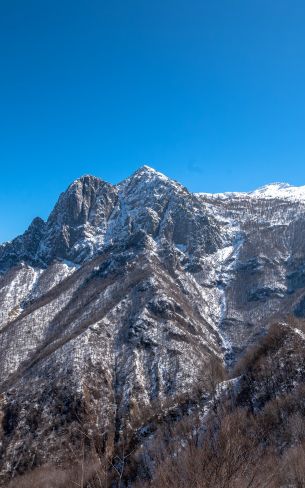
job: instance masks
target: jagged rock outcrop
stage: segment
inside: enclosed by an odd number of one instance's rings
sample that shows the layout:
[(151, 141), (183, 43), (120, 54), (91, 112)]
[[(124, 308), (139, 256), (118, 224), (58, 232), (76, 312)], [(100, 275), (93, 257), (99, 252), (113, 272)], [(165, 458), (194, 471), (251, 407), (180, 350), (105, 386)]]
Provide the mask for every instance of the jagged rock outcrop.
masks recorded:
[(150, 408), (162, 410), (164, 402), (178, 403), (182, 395), (190, 396), (202, 385), (211, 359), (233, 361), (244, 348), (263, 332), (272, 318), (281, 311), (302, 313), (305, 282), (304, 200), (286, 187), (269, 188), (249, 194), (212, 195), (191, 193), (179, 184), (146, 166), (115, 187), (90, 175), (76, 180), (60, 198), (47, 221), (35, 219), (25, 234), (0, 247), (0, 370), (2, 430), (0, 440), (0, 466), (3, 483), (11, 476), (47, 462), (63, 462), (72, 455), (68, 445), (79, 445), (79, 424), (90, 439), (87, 448), (111, 453), (124, 434), (141, 431), (149, 417)]

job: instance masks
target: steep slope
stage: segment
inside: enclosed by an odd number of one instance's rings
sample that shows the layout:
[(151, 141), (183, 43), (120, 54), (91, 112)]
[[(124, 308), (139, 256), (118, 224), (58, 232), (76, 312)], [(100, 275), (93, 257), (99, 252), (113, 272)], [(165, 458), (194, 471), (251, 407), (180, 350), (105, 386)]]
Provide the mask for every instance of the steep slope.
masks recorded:
[(305, 404), (304, 400), (305, 386), (305, 370), (304, 366), (305, 346), (304, 321), (289, 316), (275, 322), (269, 329), (267, 335), (261, 338), (256, 345), (251, 347), (241, 360), (233, 373), (234, 377), (218, 384), (210, 401), (202, 411), (192, 411), (187, 417), (172, 423), (169, 437), (165, 425), (160, 425), (158, 433), (146, 441), (142, 456), (142, 463), (146, 465), (150, 475), (148, 481), (144, 479), (140, 486), (159, 488), (183, 488), (187, 486), (197, 486), (201, 488), (256, 488), (260, 487), (277, 488), (300, 488), (304, 486), (305, 466)]
[(221, 326), (224, 334), (236, 353), (252, 342), (256, 336), (262, 334), (266, 326), (275, 315), (285, 314), (297, 308), (301, 314), (305, 281), (304, 277), (305, 247), (304, 235), (305, 229), (305, 187), (295, 188), (285, 184), (273, 184), (250, 193), (235, 193), (214, 195), (204, 194), (198, 195), (204, 205), (208, 205), (211, 213), (226, 219), (231, 219), (239, 229), (239, 245), (238, 258), (231, 273), (229, 286), (225, 286), (225, 310)]
[(108, 220), (117, 201), (117, 193), (115, 188), (99, 179), (91, 176), (84, 176), (70, 185), (66, 192), (62, 194), (46, 222), (39, 218), (35, 219), (23, 236), (19, 236), (11, 242), (5, 244), (0, 247), (0, 272), (4, 272), (13, 266), (23, 262), (33, 266), (45, 267), (55, 259), (65, 259), (77, 262), (81, 262), (90, 257), (101, 248)]
[[(215, 275), (213, 260), (219, 260), (219, 254), (231, 249), (228, 235), (222, 234), (214, 217), (207, 215), (198, 199), (181, 186), (146, 166), (115, 188), (86, 177), (72, 184), (59, 201), (47, 222), (35, 255), (27, 245), (27, 234), (3, 247), (3, 270), (7, 265), (5, 256), (14, 255), (16, 265), (3, 273), (1, 286), (2, 320), (0, 360), (3, 426), (1, 453), (3, 477), (8, 472), (14, 474), (49, 461), (56, 462), (72, 455), (67, 445), (77, 445), (76, 427), (80, 421), (95, 439), (90, 445), (90, 450), (98, 450), (96, 443), (104, 431), (103, 448), (110, 452), (123, 433), (132, 431), (142, 407), (189, 392), (198, 379), (211, 356), (222, 356), (223, 342), (217, 328), (220, 310), (217, 296), (212, 292)], [(92, 197), (92, 180), (99, 197)], [(20, 241), (28, 253), (19, 253)], [(191, 270), (196, 270), (196, 280)]]
[(0, 247), (0, 407), (2, 422), (0, 453), (1, 480), (5, 484), (10, 477), (46, 463), (63, 463), (71, 461), (71, 448), (77, 453), (86, 437), (86, 454), (105, 452), (111, 457), (122, 442), (131, 442), (136, 432), (144, 436), (151, 414), (165, 415), (168, 404), (183, 408), (181, 397), (194, 404), (213, 362), (234, 361), (244, 348), (262, 334), (274, 315), (290, 311), (301, 316), (304, 312), (305, 263), (303, 191), (275, 185), (249, 194), (210, 195), (189, 193), (182, 185), (145, 166), (121, 183), (114, 186), (92, 176), (85, 176), (76, 181), (63, 193), (47, 221), (35, 219), (25, 234)]

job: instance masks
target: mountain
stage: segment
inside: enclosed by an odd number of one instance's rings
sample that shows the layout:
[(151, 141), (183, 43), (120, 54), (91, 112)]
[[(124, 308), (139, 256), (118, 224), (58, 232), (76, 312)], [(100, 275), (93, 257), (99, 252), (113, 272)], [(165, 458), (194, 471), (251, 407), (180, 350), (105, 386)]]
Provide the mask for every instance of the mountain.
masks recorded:
[(0, 416), (2, 420), (0, 443), (1, 487), (10, 479), (41, 466), (71, 464), (71, 451), (77, 454), (82, 447), (91, 458), (102, 453), (113, 460), (124, 444), (134, 451), (153, 436), (156, 419), (168, 419), (174, 411), (177, 418), (204, 407), (215, 370), (220, 381), (223, 368), (231, 369), (248, 348), (262, 340), (272, 322), (290, 315), (301, 320), (305, 315), (305, 187), (296, 188), (285, 184), (273, 184), (253, 192), (221, 194), (191, 193), (181, 185), (145, 165), (119, 185), (111, 185), (95, 177), (87, 175), (73, 182), (61, 196), (46, 222), (37, 217), (24, 234), (0, 246)]

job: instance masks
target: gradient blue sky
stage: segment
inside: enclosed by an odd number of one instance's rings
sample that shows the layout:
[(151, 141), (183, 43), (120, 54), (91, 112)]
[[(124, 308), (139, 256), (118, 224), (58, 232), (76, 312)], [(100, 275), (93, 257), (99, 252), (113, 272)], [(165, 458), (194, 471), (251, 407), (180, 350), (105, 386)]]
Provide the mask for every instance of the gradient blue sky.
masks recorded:
[(11, 238), (25, 229), (35, 215), (47, 216), (58, 196), (72, 180), (88, 172), (115, 183), (127, 176), (141, 165), (148, 164), (176, 179), (194, 191), (217, 191), (248, 190), (273, 181), (286, 181), (293, 184), (305, 184), (305, 1), (288, 0), (209, 0), (133, 0), (0, 0), (0, 153), (1, 175), (0, 208), (0, 241)]

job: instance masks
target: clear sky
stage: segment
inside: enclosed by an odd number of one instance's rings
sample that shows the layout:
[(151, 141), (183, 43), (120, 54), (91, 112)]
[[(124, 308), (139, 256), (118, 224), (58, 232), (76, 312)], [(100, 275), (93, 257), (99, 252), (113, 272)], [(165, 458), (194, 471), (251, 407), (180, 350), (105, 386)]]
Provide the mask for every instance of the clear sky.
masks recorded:
[(305, 185), (305, 0), (132, 0), (0, 0), (0, 163), (1, 167), (0, 212), (0, 241), (11, 238), (25, 229), (35, 215), (47, 217), (59, 194), (77, 177), (90, 173), (114, 183), (121, 180), (143, 164), (147, 164), (178, 180), (193, 191), (217, 191), (249, 190), (274, 180)]

